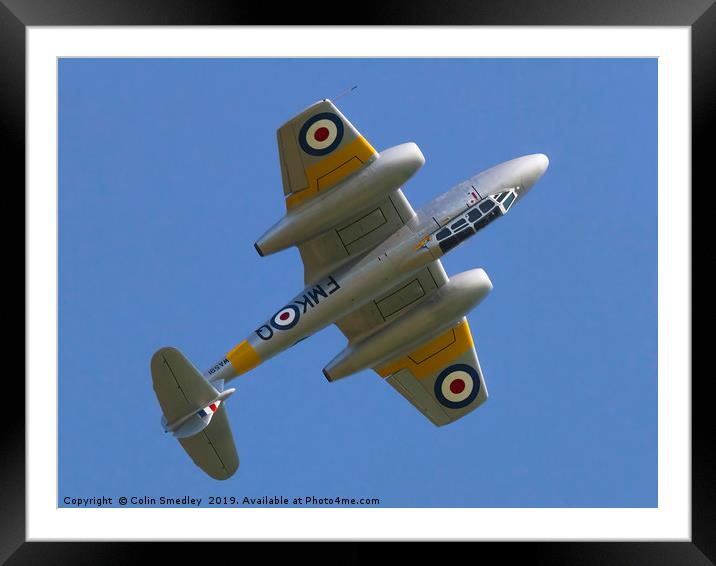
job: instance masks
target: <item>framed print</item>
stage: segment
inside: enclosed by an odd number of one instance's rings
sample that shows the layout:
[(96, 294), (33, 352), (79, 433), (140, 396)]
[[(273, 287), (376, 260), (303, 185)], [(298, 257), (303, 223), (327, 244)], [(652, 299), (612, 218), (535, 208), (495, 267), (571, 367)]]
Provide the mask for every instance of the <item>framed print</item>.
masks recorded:
[[(704, 378), (691, 374), (691, 185), (705, 169), (705, 137), (714, 90), (712, 63), (716, 10), (708, 1), (643, 7), (638, 1), (589, 13), (571, 2), (479, 6), (381, 11), (349, 26), (275, 22), (262, 15), (240, 16), (230, 5), (63, 3), (5, 1), (1, 8), (5, 129), (10, 160), (26, 188), (26, 382), (7, 397), (25, 400), (25, 420), (13, 418), (6, 431), (4, 556), (12, 563), (35, 562), (50, 553), (59, 561), (129, 559), (140, 541), (471, 541), (503, 555), (560, 563), (708, 564), (714, 557), (713, 449), (706, 435)], [(403, 189), (417, 210), (462, 179), (523, 154), (542, 159), (534, 196), (472, 246), (468, 243), (443, 262), (450, 277), (484, 265), (496, 292), (475, 311), (471, 339), (481, 360), (437, 376), (436, 401), (456, 411), (470, 402), (471, 371), (495, 399), (452, 427), (434, 428), (415, 411), (435, 414), (394, 385), (410, 404), (362, 374), (329, 386), (318, 373), (332, 381), (350, 356), (328, 361), (347, 344), (335, 327), (306, 342), (297, 334), (290, 351), (255, 370), (263, 342), (291, 330), (345, 281), (319, 269), (310, 275), (311, 251), (300, 250), (314, 299), (284, 302), (304, 277), (295, 251), (263, 259), (272, 237), (257, 237), (281, 217), (278, 188), (282, 181), (291, 212), (292, 184), (298, 162), (280, 132), (278, 154), (274, 131), (294, 115), (306, 172), (347, 143), (381, 150), (415, 139), (426, 167)], [(237, 395), (229, 401), (222, 377), (213, 397), (187, 415), (231, 427), (242, 463), (227, 470), (225, 441), (206, 436), (228, 479), (223, 480), (190, 443), (171, 439), (191, 419), (172, 419), (150, 359), (159, 350), (187, 400), (175, 363), (206, 375), (241, 366), (252, 373), (231, 383)], [(356, 224), (350, 215), (331, 225), (348, 254), (364, 234), (393, 221), (380, 207)], [(390, 331), (391, 304), (407, 300), (408, 289), (374, 302)], [(306, 119), (300, 110), (319, 100), (323, 113)], [(505, 214), (512, 201), (497, 193), (491, 197)], [(243, 343), (239, 337), (254, 324), (258, 329)], [(176, 344), (188, 357), (161, 349)]]

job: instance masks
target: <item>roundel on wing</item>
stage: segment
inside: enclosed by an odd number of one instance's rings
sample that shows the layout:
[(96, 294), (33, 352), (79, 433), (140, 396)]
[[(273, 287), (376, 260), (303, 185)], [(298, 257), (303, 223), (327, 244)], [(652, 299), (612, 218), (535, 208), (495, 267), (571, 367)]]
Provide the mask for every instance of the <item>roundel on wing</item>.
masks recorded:
[(276, 330), (286, 330), (294, 327), (298, 323), (300, 316), (300, 311), (298, 307), (294, 305), (288, 305), (280, 310), (271, 318), (270, 323)]
[(480, 381), (476, 370), (471, 366), (464, 364), (455, 364), (444, 369), (439, 375), (435, 383), (435, 396), (442, 405), (452, 409), (458, 409), (466, 407), (475, 400), (479, 392), (480, 386)]
[(321, 156), (326, 155), (336, 149), (341, 142), (344, 132), (344, 126), (342, 120), (335, 114), (328, 112), (324, 112), (315, 115), (308, 119), (303, 125), (299, 133), (299, 143), (302, 149), (310, 155), (317, 156)]

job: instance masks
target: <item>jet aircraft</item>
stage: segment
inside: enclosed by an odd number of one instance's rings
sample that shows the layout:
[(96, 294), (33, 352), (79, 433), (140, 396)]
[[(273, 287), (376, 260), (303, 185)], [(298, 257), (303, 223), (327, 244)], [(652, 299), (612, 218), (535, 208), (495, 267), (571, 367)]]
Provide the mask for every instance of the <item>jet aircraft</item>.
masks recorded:
[(162, 410), (164, 430), (173, 434), (198, 467), (215, 479), (227, 479), (237, 471), (239, 460), (223, 402), (236, 390), (224, 386), (229, 382), (332, 323), (347, 337), (347, 346), (322, 369), (329, 383), (370, 368), (436, 425), (443, 426), (468, 414), (487, 400), (488, 392), (465, 314), (483, 300), (493, 287), (484, 269), (473, 269), (448, 278), (439, 258), (508, 212), (527, 194), (549, 166), (544, 154), (525, 155), (497, 165), (458, 184), (416, 212), (400, 189), (426, 162), (416, 143), (406, 143), (377, 152), (330, 100), (324, 98), (301, 112), (276, 130), (286, 210), (286, 214), (254, 243), (260, 257), (297, 245), (304, 265), (304, 289), (274, 310), (272, 315), (206, 371), (200, 372), (177, 348), (160, 348), (150, 360), (153, 386)]

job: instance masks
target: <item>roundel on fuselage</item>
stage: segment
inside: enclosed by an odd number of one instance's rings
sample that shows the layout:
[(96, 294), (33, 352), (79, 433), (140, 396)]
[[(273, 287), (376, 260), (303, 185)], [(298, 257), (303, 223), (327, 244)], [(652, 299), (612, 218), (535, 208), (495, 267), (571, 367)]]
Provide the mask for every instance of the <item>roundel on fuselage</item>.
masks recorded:
[(271, 326), (278, 330), (286, 330), (294, 327), (298, 323), (300, 316), (300, 311), (298, 307), (294, 305), (287, 305), (273, 316), (270, 321)]
[(299, 144), (303, 151), (312, 156), (322, 156), (330, 153), (337, 148), (343, 138), (344, 130), (344, 126), (342, 121), (337, 115), (330, 112), (325, 112), (314, 115), (303, 124), (299, 133)]

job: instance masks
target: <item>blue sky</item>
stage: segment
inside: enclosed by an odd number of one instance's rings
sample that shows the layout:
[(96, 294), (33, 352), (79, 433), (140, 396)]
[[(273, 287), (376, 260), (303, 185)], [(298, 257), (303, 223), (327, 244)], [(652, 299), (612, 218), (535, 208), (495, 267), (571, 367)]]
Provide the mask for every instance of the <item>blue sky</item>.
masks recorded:
[[(59, 505), (65, 497), (212, 496), (379, 497), (383, 507), (655, 507), (657, 503), (657, 59), (61, 59), (59, 69)], [(483, 266), (495, 289), (468, 317), (491, 397), (485, 405), (456, 423), (438, 429), (370, 370), (330, 385), (320, 370), (346, 343), (333, 325), (231, 383), (237, 390), (227, 406), (241, 461), (237, 474), (225, 483), (212, 480), (192, 464), (175, 440), (163, 433), (148, 366), (152, 353), (161, 346), (176, 345), (203, 371), (302, 288), (302, 266), (296, 249), (260, 259), (252, 243), (285, 212), (275, 136), (276, 127), (316, 100), (334, 96), (356, 83), (359, 88), (336, 104), (377, 150), (414, 140), (427, 158), (425, 165), (403, 190), (416, 209), (460, 181), (496, 163), (537, 151), (549, 155), (550, 169), (517, 208), (442, 259), (448, 275)]]

